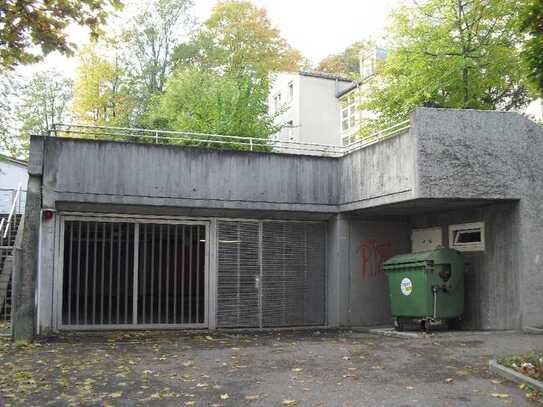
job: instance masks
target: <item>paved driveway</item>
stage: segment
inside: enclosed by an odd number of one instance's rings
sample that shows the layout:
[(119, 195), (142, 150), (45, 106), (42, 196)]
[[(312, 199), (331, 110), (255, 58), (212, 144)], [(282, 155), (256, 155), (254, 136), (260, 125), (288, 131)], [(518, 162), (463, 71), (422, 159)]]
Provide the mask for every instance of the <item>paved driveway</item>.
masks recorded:
[(491, 357), (543, 348), (543, 337), (511, 333), (439, 333), (412, 339), (402, 339), (356, 332), (318, 331), (300, 331), (257, 334), (194, 334), (172, 332), (95, 334), (59, 337), (40, 341), (30, 346), (17, 346), (0, 339), (0, 405), (75, 405), (270, 406), (463, 406), (542, 405), (526, 400), (524, 392), (513, 384), (502, 382), (488, 373), (487, 364)]

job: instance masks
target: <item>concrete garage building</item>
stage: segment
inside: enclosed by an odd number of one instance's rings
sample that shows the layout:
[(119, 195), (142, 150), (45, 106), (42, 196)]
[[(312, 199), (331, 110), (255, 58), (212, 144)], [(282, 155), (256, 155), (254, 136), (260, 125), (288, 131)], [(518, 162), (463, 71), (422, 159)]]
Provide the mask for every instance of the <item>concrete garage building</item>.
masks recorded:
[(543, 323), (543, 162), (543, 128), (515, 113), (419, 108), (412, 114), (409, 129), (330, 156), (210, 149), (179, 146), (52, 137), (32, 137), (22, 265), (17, 275), (14, 334), (18, 337), (58, 330), (161, 328), (269, 328), (291, 326), (355, 326), (391, 323), (387, 286), (381, 263), (393, 255), (442, 245), (464, 250), (467, 263), (465, 328), (490, 329), (515, 329)]

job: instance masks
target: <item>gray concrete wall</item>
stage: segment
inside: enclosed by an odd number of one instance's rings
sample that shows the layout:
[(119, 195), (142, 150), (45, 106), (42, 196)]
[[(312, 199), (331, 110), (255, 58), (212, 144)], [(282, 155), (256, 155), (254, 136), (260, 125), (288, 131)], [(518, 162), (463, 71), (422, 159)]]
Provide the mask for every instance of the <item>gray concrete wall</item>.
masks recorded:
[(515, 113), (484, 111), (439, 109), (417, 109), (412, 119), (412, 133), (416, 140), (416, 196), (424, 198), (520, 198), (514, 217), (518, 223), (518, 262), (520, 309), (523, 326), (543, 324), (543, 303), (541, 295), (543, 291), (543, 178), (543, 127)]
[(372, 221), (349, 219), (349, 288), (348, 292), (349, 302), (348, 324), (352, 326), (363, 326), (391, 324), (392, 320), (390, 310), (388, 283), (383, 270), (383, 263), (392, 256), (410, 251), (410, 227), (408, 222)]
[(341, 187), (339, 197), (342, 211), (349, 211), (379, 205), (392, 203), (414, 198), (415, 173), (414, 150), (414, 137), (408, 132), (369, 146), (346, 156), (340, 160), (339, 182)]
[(44, 149), (44, 207), (54, 207), (57, 201), (92, 203), (214, 208), (227, 209), (326, 212), (336, 212), (338, 197), (337, 160), (317, 157), (200, 149), (127, 143), (58, 139), (46, 138)]
[(520, 198), (529, 185), (540, 172), (543, 166), (530, 160), (530, 150), (539, 153), (543, 150), (543, 128), (517, 114), (491, 111), (440, 109), (426, 109), (420, 108), (413, 113), (411, 130), (416, 141), (416, 197), (421, 198), (464, 198), (469, 199)]
[(14, 248), (14, 272), (12, 280), (12, 292), (13, 316), (12, 331), (14, 339), (27, 341), (32, 339), (36, 333), (36, 303), (35, 299), (39, 257), (39, 232), (41, 220), (41, 175), (30, 172), (27, 189), (26, 206), (23, 224), (23, 240), (19, 248), (18, 241)]
[(349, 295), (348, 297), (349, 283), (349, 221), (344, 215), (339, 214), (328, 220), (327, 239), (327, 322), (330, 327), (348, 326)]
[(485, 225), (485, 252), (463, 252), (466, 263), (465, 284), (465, 310), (463, 327), (473, 329), (516, 329), (521, 327), (521, 296), (519, 287), (521, 274), (519, 270), (519, 233), (516, 212), (517, 203), (508, 203), (434, 214), (414, 216), (412, 220), (413, 228), (441, 227), (444, 247), (449, 247), (448, 227), (453, 224), (469, 223), (482, 221)]
[(43, 142), (44, 190), (44, 207), (55, 208), (57, 202), (70, 202), (100, 204), (223, 209), (228, 210), (284, 211), (334, 213), (400, 201), (413, 198), (414, 184), (413, 137), (406, 133), (372, 145), (340, 159), (310, 156), (214, 150), (157, 145), (35, 137), (36, 143)]

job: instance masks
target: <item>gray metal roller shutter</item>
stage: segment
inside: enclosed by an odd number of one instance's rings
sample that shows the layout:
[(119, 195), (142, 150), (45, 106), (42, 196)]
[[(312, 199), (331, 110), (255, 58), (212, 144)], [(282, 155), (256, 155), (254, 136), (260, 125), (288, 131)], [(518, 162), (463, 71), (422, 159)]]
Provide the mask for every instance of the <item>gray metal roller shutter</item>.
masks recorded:
[(262, 291), (262, 315), (264, 327), (325, 325), (325, 230), (323, 224), (315, 223), (287, 222), (263, 222), (262, 251), (262, 276), (263, 280)]
[(259, 248), (259, 224), (255, 222), (242, 222), (220, 221), (218, 225), (218, 270), (217, 293), (217, 327), (256, 327), (260, 326), (259, 313), (259, 300), (258, 279), (260, 275)]
[(217, 327), (269, 327), (325, 325), (325, 226), (321, 223), (268, 221), (264, 222), (250, 221), (239, 222), (231, 221), (219, 221), (218, 227)]

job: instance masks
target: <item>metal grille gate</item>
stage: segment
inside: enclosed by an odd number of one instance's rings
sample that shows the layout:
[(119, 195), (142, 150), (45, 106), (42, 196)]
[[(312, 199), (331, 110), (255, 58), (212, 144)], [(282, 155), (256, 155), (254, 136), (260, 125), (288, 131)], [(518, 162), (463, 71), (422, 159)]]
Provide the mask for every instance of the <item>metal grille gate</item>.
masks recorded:
[(303, 222), (293, 222), (219, 221), (218, 227), (217, 327), (269, 327), (325, 325), (325, 227), (323, 223)]
[(187, 327), (202, 327), (207, 323), (206, 224), (191, 224), (149, 223), (66, 220), (64, 224), (64, 241), (63, 258), (61, 327), (83, 329), (87, 328), (158, 327), (178, 326)]

